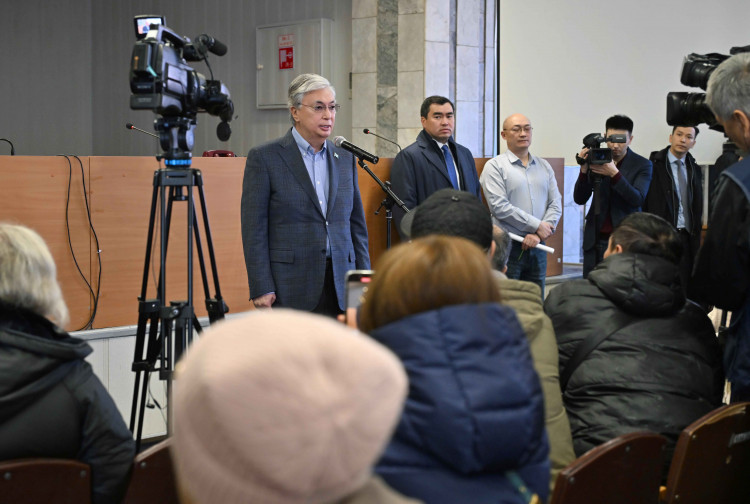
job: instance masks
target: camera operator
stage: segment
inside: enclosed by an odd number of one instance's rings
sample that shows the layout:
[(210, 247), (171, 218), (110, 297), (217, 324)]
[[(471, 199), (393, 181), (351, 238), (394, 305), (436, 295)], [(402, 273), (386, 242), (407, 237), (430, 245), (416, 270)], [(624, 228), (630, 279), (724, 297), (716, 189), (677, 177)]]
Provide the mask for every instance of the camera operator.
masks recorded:
[(699, 130), (696, 126), (676, 125), (669, 136), (669, 146), (659, 151), (652, 152), (649, 158), (653, 164), (653, 178), (642, 211), (658, 215), (668, 221), (676, 228), (683, 247), (683, 253), (680, 263), (680, 277), (683, 290), (686, 290), (692, 270), (694, 259), (700, 244), (703, 202), (703, 190), (701, 168), (689, 152), (695, 145)]
[(583, 274), (584, 278), (603, 258), (611, 232), (629, 214), (641, 211), (652, 177), (652, 162), (629, 149), (632, 138), (633, 122), (629, 117), (622, 115), (615, 115), (607, 119), (605, 126), (606, 131), (605, 135), (608, 139), (613, 135), (625, 135), (625, 143), (606, 142), (612, 153), (612, 162), (598, 165), (588, 163), (589, 148), (584, 148), (578, 156), (584, 161), (574, 188), (574, 202), (583, 206), (594, 193), (595, 184), (599, 185), (599, 194), (600, 210), (597, 216), (595, 205), (592, 205), (586, 217), (583, 242), (584, 259), (583, 264)]
[(746, 156), (750, 148), (750, 53), (739, 53), (725, 60), (713, 72), (708, 82), (706, 102), (729, 137), (746, 157), (722, 172), (713, 195), (713, 205), (704, 242), (697, 256), (692, 281), (689, 287), (689, 295), (718, 307), (733, 312), (724, 354), (727, 378), (731, 383), (731, 402), (750, 400), (750, 319), (747, 312), (750, 308), (750, 161)]

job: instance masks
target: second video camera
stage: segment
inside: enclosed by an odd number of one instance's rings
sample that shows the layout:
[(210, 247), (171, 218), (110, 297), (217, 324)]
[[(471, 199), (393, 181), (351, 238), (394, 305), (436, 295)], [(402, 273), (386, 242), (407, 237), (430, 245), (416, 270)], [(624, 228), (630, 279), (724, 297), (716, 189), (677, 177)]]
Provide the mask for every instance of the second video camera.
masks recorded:
[[(722, 127), (718, 124), (713, 113), (706, 103), (706, 93), (669, 92), (667, 96), (667, 124), (671, 126), (696, 126), (702, 123), (708, 124), (710, 129), (723, 131)], [(692, 53), (684, 58), (680, 81), (683, 85), (700, 88), (706, 91), (709, 78), (713, 72), (729, 55), (713, 53), (703, 55)], [(741, 53), (750, 52), (750, 45), (748, 46), (731, 48), (730, 55)]]

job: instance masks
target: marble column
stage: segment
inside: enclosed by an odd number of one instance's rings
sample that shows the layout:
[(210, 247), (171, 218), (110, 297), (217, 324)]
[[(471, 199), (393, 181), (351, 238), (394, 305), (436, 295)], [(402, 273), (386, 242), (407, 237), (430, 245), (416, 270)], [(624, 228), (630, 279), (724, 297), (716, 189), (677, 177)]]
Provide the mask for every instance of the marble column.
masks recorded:
[(383, 156), (395, 156), (396, 146), (362, 133), (362, 128), (368, 128), (385, 137), (396, 141), (403, 147), (412, 143), (421, 130), (420, 105), (426, 96), (441, 95), (450, 98), (456, 106), (456, 140), (470, 149), (477, 158), (494, 154), (495, 118), (494, 88), (495, 84), (495, 24), (496, 0), (353, 0), (352, 98), (354, 110), (352, 138), (354, 142)]

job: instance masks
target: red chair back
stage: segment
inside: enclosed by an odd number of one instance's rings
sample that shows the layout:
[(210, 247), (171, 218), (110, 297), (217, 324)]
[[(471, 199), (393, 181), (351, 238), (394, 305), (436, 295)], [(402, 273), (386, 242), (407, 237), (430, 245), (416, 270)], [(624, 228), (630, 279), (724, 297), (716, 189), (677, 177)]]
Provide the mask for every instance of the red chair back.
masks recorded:
[(663, 450), (666, 440), (663, 436), (649, 432), (636, 432), (620, 436), (590, 450), (561, 471), (556, 480), (555, 487), (550, 504), (587, 504), (596, 503), (619, 504), (653, 504), (658, 501), (659, 487), (662, 472)]
[(135, 459), (131, 479), (123, 504), (139, 504), (151, 502), (162, 504), (179, 504), (177, 489), (169, 448), (170, 440), (167, 439), (138, 454)]
[(0, 502), (19, 504), (53, 503), (60, 504), (89, 504), (91, 500), (91, 471), (88, 465), (75, 460), (38, 458), (28, 458), (0, 462)]
[(668, 477), (664, 502), (672, 504), (710, 503), (717, 504), (746, 502), (750, 501), (750, 401), (723, 406), (702, 417), (684, 429), (677, 442)]

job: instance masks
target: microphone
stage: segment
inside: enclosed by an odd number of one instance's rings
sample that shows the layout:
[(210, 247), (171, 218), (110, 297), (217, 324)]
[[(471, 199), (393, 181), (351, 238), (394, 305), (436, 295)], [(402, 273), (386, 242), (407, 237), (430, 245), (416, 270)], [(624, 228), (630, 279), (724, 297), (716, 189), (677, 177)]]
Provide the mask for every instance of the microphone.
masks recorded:
[(0, 138), (0, 141), (4, 141), (8, 143), (10, 145), (11, 149), (10, 155), (12, 156), (15, 155), (15, 152), (13, 143), (9, 140), (5, 138)]
[(389, 139), (379, 135), (364, 127), (363, 132), (365, 134), (369, 134), (377, 137), (393, 144), (397, 146), (400, 152), (401, 148), (399, 144)]
[(349, 142), (342, 136), (337, 136), (334, 140), (334, 145), (337, 147), (342, 148), (352, 153), (358, 157), (362, 160), (368, 161), (374, 164), (377, 164), (379, 160), (379, 157), (369, 153), (361, 148), (354, 145)]
[(197, 37), (197, 39), (207, 50), (214, 54), (218, 56), (222, 56), (226, 54), (229, 48), (226, 45), (207, 34), (203, 34)]
[(136, 127), (131, 123), (126, 123), (126, 128), (131, 130), (135, 130), (152, 136), (158, 138), (159, 138), (159, 136), (150, 132), (141, 129)]

